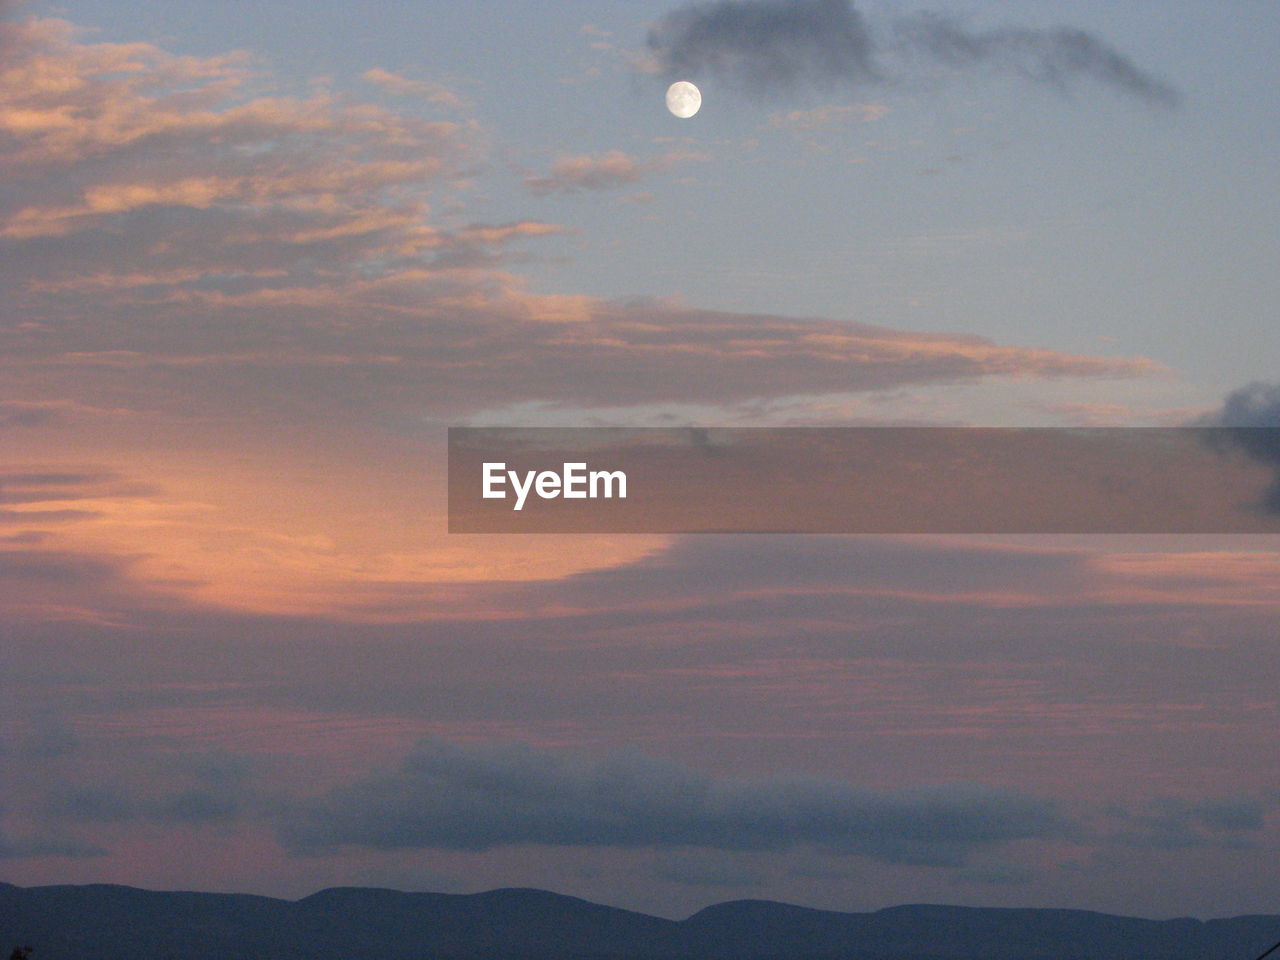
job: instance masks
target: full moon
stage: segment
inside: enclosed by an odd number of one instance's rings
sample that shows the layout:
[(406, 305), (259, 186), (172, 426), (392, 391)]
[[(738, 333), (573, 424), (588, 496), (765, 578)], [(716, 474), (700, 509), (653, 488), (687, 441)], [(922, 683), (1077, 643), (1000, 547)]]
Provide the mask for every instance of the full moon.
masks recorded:
[(691, 118), (699, 111), (702, 99), (699, 87), (688, 81), (677, 81), (668, 88), (666, 95), (666, 106), (674, 116), (684, 119)]

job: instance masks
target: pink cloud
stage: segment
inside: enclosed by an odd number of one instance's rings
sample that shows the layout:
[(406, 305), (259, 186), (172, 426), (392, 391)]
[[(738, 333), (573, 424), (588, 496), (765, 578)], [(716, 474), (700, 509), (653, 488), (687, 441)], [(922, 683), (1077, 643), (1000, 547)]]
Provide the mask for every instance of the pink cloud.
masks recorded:
[(684, 163), (709, 160), (706, 155), (693, 153), (672, 153), (652, 159), (642, 160), (615, 149), (599, 155), (583, 154), (558, 156), (552, 164), (549, 175), (527, 177), (524, 183), (534, 195), (543, 196), (554, 193), (573, 193), (592, 190), (605, 190), (638, 183), (654, 172), (664, 172)]
[(361, 79), (395, 96), (418, 98), (428, 102), (459, 109), (466, 106), (466, 102), (457, 94), (444, 85), (429, 81), (413, 80), (380, 68), (373, 68), (362, 74)]

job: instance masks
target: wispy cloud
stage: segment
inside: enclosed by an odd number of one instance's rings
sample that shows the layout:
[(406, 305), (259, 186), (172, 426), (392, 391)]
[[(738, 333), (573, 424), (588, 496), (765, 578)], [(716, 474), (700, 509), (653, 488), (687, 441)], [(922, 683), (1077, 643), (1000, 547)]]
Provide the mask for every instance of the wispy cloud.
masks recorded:
[(960, 21), (939, 14), (927, 13), (904, 19), (895, 24), (899, 39), (909, 47), (952, 67), (963, 68), (986, 63), (1007, 68), (1034, 81), (1065, 87), (1080, 78), (1092, 80), (1155, 105), (1172, 108), (1180, 102), (1181, 96), (1171, 85), (1138, 68), (1130, 59), (1096, 36), (1081, 29), (1066, 27), (1043, 29), (1008, 27), (979, 31), (968, 29)]
[(771, 114), (769, 118), (770, 124), (777, 127), (801, 132), (805, 132), (837, 124), (853, 122), (873, 122), (880, 119), (888, 113), (889, 109), (886, 105), (877, 103), (864, 104), (829, 104), (807, 109), (800, 109)]
[(361, 75), (361, 79), (395, 96), (410, 97), (452, 108), (459, 109), (467, 106), (466, 101), (447, 86), (436, 82), (423, 80), (413, 80), (381, 68), (373, 68)]
[(710, 160), (705, 154), (689, 153), (670, 153), (657, 158), (643, 159), (633, 157), (619, 150), (612, 150), (599, 155), (583, 154), (558, 156), (553, 163), (548, 175), (526, 177), (524, 183), (533, 194), (543, 196), (554, 193), (577, 193), (582, 191), (605, 190), (639, 183), (650, 173), (667, 171), (680, 164)]
[(709, 3), (689, 3), (667, 14), (648, 34), (648, 46), (665, 76), (713, 76), (727, 85), (755, 94), (768, 94), (801, 88), (864, 87), (910, 71), (915, 58), (957, 69), (985, 64), (1000, 67), (1034, 81), (1065, 87), (1081, 79), (1091, 80), (1160, 107), (1176, 106), (1181, 96), (1171, 85), (1146, 72), (1107, 42), (1087, 31), (1069, 26), (1045, 29), (1014, 26), (975, 31), (952, 17), (927, 12), (897, 19), (886, 31), (875, 31), (850, 0), (719, 0)]

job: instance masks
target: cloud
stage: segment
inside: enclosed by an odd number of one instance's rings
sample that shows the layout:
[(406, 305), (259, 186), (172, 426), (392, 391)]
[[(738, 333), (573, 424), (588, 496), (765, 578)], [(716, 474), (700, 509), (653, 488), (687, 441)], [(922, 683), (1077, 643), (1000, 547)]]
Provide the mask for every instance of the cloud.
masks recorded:
[(256, 793), (250, 780), (254, 766), (246, 757), (229, 754), (183, 756), (165, 761), (161, 774), (165, 779), (182, 781), (177, 787), (155, 786), (145, 791), (136, 787), (104, 783), (101, 777), (92, 784), (59, 783), (45, 791), (41, 807), (42, 815), (52, 820), (86, 823), (119, 823), (137, 821), (194, 825), (230, 823), (261, 811), (262, 797)]
[[(44, 549), (46, 538), (37, 530), (28, 530), (0, 541), (0, 603), (10, 624), (30, 624), (43, 621), (90, 622), (122, 616), (123, 611), (181, 603), (178, 589), (188, 592), (197, 585), (190, 580), (143, 577), (138, 570), (145, 556), (92, 551), (88, 549)], [(0, 512), (0, 527), (20, 524), (31, 528), (50, 523), (61, 525), (76, 521), (97, 520), (99, 515), (89, 511), (24, 511)]]
[(1180, 103), (1180, 94), (1168, 84), (1139, 69), (1131, 60), (1097, 37), (1083, 30), (1065, 27), (1042, 29), (1009, 27), (986, 31), (971, 31), (952, 18), (940, 14), (927, 13), (900, 20), (895, 27), (900, 39), (910, 47), (952, 67), (962, 68), (987, 63), (1008, 68), (1035, 81), (1064, 87), (1078, 78), (1090, 79), (1155, 105), (1173, 107)]
[[(536, 220), (438, 225), (429, 201), (484, 162), (484, 132), (472, 124), (431, 122), (346, 98), (266, 96), (243, 54), (180, 58), (148, 44), (83, 44), (63, 21), (33, 20), (14, 24), (13, 68), (0, 81), (0, 172), (14, 188), (0, 196), (0, 363), (13, 396), (1, 422), (33, 425), (50, 411), (164, 412), (165, 418), (302, 419), (330, 425), (449, 416), (525, 401), (622, 405), (655, 401), (729, 403), (765, 396), (880, 390), (901, 385), (967, 381), (988, 376), (1142, 376), (1159, 368), (1141, 359), (1112, 359), (1000, 346), (976, 337), (909, 333), (832, 319), (716, 313), (661, 300), (608, 301), (586, 296), (533, 294), (509, 267), (526, 255), (518, 248), (563, 230)], [(541, 193), (604, 189), (698, 158), (680, 153), (645, 159), (608, 153), (562, 157), (529, 188)]]
[[(293, 505), (286, 468), (274, 465), (273, 494), (235, 489), (258, 461), (235, 454), (235, 468), (208, 470), (220, 457), (262, 444), (273, 429), (344, 465), (323, 484), (363, 489), (412, 456), (429, 424), (526, 402), (591, 407), (702, 403), (713, 417), (729, 405), (800, 394), (848, 394), (1003, 377), (1143, 377), (1161, 368), (1144, 359), (1088, 356), (998, 344), (973, 336), (895, 330), (838, 318), (705, 311), (678, 301), (532, 293), (514, 267), (563, 228), (531, 218), (487, 223), (435, 216), (436, 207), (456, 210), (458, 183), (486, 162), (485, 131), (468, 123), (435, 123), (341, 95), (284, 96), (241, 55), (183, 58), (147, 44), (85, 43), (68, 23), (34, 19), (15, 24), (14, 70), (0, 80), (0, 227), (0, 377), (6, 385), (0, 428), (32, 440), (27, 457), (60, 458), (71, 448), (132, 477), (144, 472), (164, 486), (153, 496), (132, 498), (107, 488), (5, 488), (24, 503), (0, 504), (4, 530), (54, 529), (53, 547), (99, 559), (114, 550), (128, 559), (116, 580), (80, 581), (82, 597), (119, 615), (128, 578), (182, 577), (202, 599), (243, 604), (268, 580), (311, 599), (363, 596), (380, 574), (395, 579), (412, 567), (401, 602), (421, 612), (424, 569), (438, 570), (439, 544), (384, 547), (399, 535), (382, 529), (340, 534), (338, 514), (263, 519), (271, 496)], [(560, 189), (606, 187), (612, 177), (648, 175), (693, 158), (659, 149), (611, 168), (598, 153), (558, 169)], [(399, 430), (416, 436), (383, 458), (347, 456), (353, 443), (382, 442)], [(37, 613), (54, 610), (53, 581), (45, 580)], [(34, 599), (19, 586), (10, 596), (28, 610)], [(379, 555), (353, 557), (344, 545), (355, 542)]]
[[(107, 854), (106, 850), (96, 845), (87, 843), (74, 838), (46, 835), (25, 836), (20, 838), (11, 838), (0, 825), (0, 860), (32, 859), (49, 857), (84, 858), (103, 856)], [(5, 812), (0, 807), (0, 816)]]
[(1256, 841), (1249, 835), (1260, 833), (1265, 827), (1267, 814), (1280, 805), (1280, 801), (1246, 797), (1230, 797), (1193, 800), (1158, 798), (1137, 812), (1115, 807), (1108, 812), (1123, 825), (1119, 830), (1105, 835), (1107, 841), (1124, 846), (1146, 849), (1180, 850), (1211, 847), (1232, 850), (1252, 847)]
[(92, 518), (101, 515), (96, 511), (76, 509), (58, 510), (20, 510), (0, 509), (0, 525), (7, 524), (15, 524), (42, 525), (50, 523), (61, 523)]
[(669, 14), (649, 32), (648, 45), (668, 77), (712, 75), (727, 83), (761, 94), (807, 85), (830, 86), (838, 82), (857, 84), (871, 82), (879, 77), (873, 40), (860, 13), (846, 0), (722, 0), (718, 2), (689, 4)]
[(524, 182), (527, 188), (536, 195), (545, 195), (556, 192), (565, 193), (612, 188), (640, 182), (647, 170), (646, 164), (618, 150), (613, 150), (598, 156), (586, 155), (562, 155), (553, 162), (549, 177), (527, 177)]
[(556, 193), (575, 193), (587, 190), (605, 190), (638, 183), (651, 172), (666, 171), (679, 163), (691, 161), (703, 161), (710, 159), (703, 154), (675, 153), (649, 160), (636, 159), (619, 150), (612, 150), (602, 154), (561, 155), (554, 161), (548, 176), (525, 178), (524, 183), (531, 193), (540, 196)]
[[(278, 826), (289, 851), (320, 852), (350, 846), (333, 864), (419, 861), (417, 850), (432, 845), (464, 852), (427, 858), (439, 866), (606, 855), (632, 845), (639, 875), (661, 854), (760, 849), (772, 857), (789, 846), (850, 855), (869, 877), (909, 872), (881, 870), (876, 864), (953, 862), (963, 856), (977, 883), (994, 856), (1028, 856), (1028, 845), (1050, 861), (1177, 838), (1138, 819), (1163, 813), (1135, 802), (1128, 822), (1110, 822), (1096, 812), (1095, 754), (1077, 749), (1082, 735), (1102, 745), (1117, 774), (1108, 790), (1132, 799), (1162, 780), (1203, 810), (1192, 827), (1208, 841), (1192, 847), (1163, 846), (1176, 858), (1264, 839), (1260, 832), (1211, 830), (1207, 823), (1250, 825), (1258, 810), (1212, 799), (1214, 769), (1240, 764), (1240, 792), (1269, 790), (1256, 758), (1275, 738), (1268, 698), (1274, 686), (1275, 558), (1260, 557), (1251, 574), (1256, 591), (1233, 600), (1208, 596), (1194, 576), (1229, 584), (1238, 574), (1232, 555), (1206, 553), (1142, 574), (1142, 564), (1171, 558), (1120, 553), (888, 538), (687, 537), (616, 573), (565, 581), (479, 585), (453, 619), (382, 625), (336, 623), (320, 617), (268, 617), (185, 609), (131, 625), (44, 623), (0, 644), (11, 715), (24, 723), (31, 703), (47, 702), (90, 740), (55, 772), (82, 788), (108, 794), (64, 794), (66, 819), (51, 823), (113, 846), (129, 835), (189, 837), (234, 822), (256, 837)], [(976, 778), (1036, 797), (1056, 797), (1083, 823), (1063, 844), (906, 844), (915, 835), (880, 814), (907, 807), (917, 792), (858, 787)], [(212, 730), (215, 743), (250, 751), (271, 767), (265, 775), (226, 792), (200, 780), (171, 781), (116, 759), (138, 750), (170, 755), (179, 743)], [(651, 769), (632, 757), (583, 758), (569, 747), (422, 749), (402, 763), (397, 743), (429, 731), (447, 741), (478, 737), (586, 744), (603, 753), (619, 742), (682, 753), (690, 767), (650, 760), (654, 774), (634, 774), (639, 788), (597, 789), (614, 766), (623, 771)], [(732, 858), (685, 864), (690, 881), (730, 882)], [(268, 784), (317, 794), (337, 780), (333, 794), (276, 805), (257, 794)], [(829, 773), (828, 780), (760, 776), (758, 771), (796, 767)], [(961, 790), (936, 792), (937, 805), (959, 824)], [(856, 815), (889, 840), (876, 848), (849, 818)], [(325, 761), (319, 768), (306, 731), (323, 730)], [(472, 856), (464, 851), (534, 843), (543, 848)], [(694, 797), (694, 806), (663, 806), (657, 792)], [(49, 777), (10, 773), (43, 793)], [(946, 883), (952, 870), (909, 874)], [(376, 717), (369, 714), (369, 690), (378, 690)], [(789, 808), (797, 828), (776, 826)], [(525, 777), (517, 761), (523, 755), (535, 772)]]
[(442, 84), (430, 81), (412, 80), (380, 68), (373, 68), (362, 74), (361, 79), (393, 95), (416, 98), (453, 108), (464, 108), (467, 104), (463, 99)]
[(27, 837), (10, 839), (0, 832), (0, 860), (19, 859), (31, 859), (53, 857), (83, 859), (106, 856), (109, 852), (101, 846), (69, 838), (53, 838)]
[(829, 104), (809, 109), (800, 109), (770, 115), (769, 120), (771, 126), (801, 132), (805, 132), (841, 123), (856, 121), (869, 123), (880, 119), (890, 111), (884, 104), (872, 103), (860, 104), (838, 105)]
[[(58, 20), (31, 20), (11, 25), (10, 65), (0, 84), (0, 163), (8, 181), (23, 185), (0, 200), (0, 235), (14, 241), (59, 237), (82, 237), (71, 257), (86, 258), (73, 276), (127, 263), (131, 272), (162, 278), (186, 269), (198, 276), (262, 276), (262, 269), (298, 270), (301, 246), (311, 254), (324, 237), (364, 238), (365, 250), (381, 241), (401, 250), (433, 245), (434, 234), (419, 229), (423, 206), (413, 191), (425, 181), (459, 172), (474, 158), (475, 126), (424, 120), (327, 95), (304, 98), (257, 95), (247, 56), (235, 53), (205, 58), (175, 56), (148, 44), (82, 44), (73, 26)], [(47, 257), (59, 247), (44, 243), (28, 257), (20, 247), (8, 252), (29, 275), (33, 258)], [(176, 209), (194, 218), (183, 231), (164, 212)], [(115, 250), (99, 250), (99, 231), (114, 234)], [(41, 273), (47, 277), (70, 263), (57, 256)], [(263, 249), (278, 248), (272, 263), (256, 263)]]
[(44, 584), (59, 586), (90, 585), (113, 582), (120, 575), (123, 564), (108, 558), (94, 558), (75, 553), (0, 551), (0, 584), (17, 583), (29, 586)]
[(751, 780), (716, 779), (671, 762), (629, 752), (597, 760), (520, 746), (463, 746), (425, 739), (397, 768), (339, 787), (302, 810), (281, 831), (282, 842), (299, 852), (322, 852), (348, 845), (385, 849), (429, 847), (474, 850), (521, 844), (623, 847), (689, 847), (722, 850), (778, 850), (805, 844), (889, 862), (953, 866), (963, 864), (970, 852), (1024, 838), (1059, 836), (1069, 827), (1047, 801), (1012, 792), (962, 785), (890, 792), (867, 791), (842, 781), (782, 776)]
[(36, 403), (10, 402), (0, 402), (0, 429), (43, 426), (55, 422), (59, 417), (60, 411), (50, 406)]
[(1200, 426), (1238, 428), (1227, 431), (1216, 431), (1208, 434), (1208, 442), (1220, 450), (1237, 449), (1255, 461), (1273, 468), (1275, 476), (1262, 498), (1262, 507), (1272, 513), (1280, 513), (1280, 385), (1254, 382), (1227, 395), (1221, 411), (1200, 419)]
[(907, 71), (915, 57), (957, 69), (987, 64), (1007, 69), (1031, 80), (1063, 87), (1079, 79), (1090, 79), (1158, 106), (1175, 107), (1181, 96), (1169, 85), (1145, 72), (1110, 45), (1087, 31), (1069, 27), (1038, 29), (1013, 26), (986, 31), (971, 31), (953, 18), (931, 12), (898, 19), (890, 31), (896, 43), (884, 44), (849, 0), (720, 0), (712, 3), (690, 3), (670, 13), (649, 31), (648, 45), (666, 77), (711, 75), (725, 84), (758, 95), (810, 87), (863, 86), (884, 80), (889, 72), (883, 61), (892, 54), (902, 55), (896, 70)]
[[(45, 389), (73, 390), (91, 402), (106, 402), (126, 386), (168, 414), (199, 417), (214, 409), (228, 415), (279, 418), (302, 412), (336, 422), (376, 411), (384, 416), (452, 415), (526, 401), (621, 405), (649, 402), (732, 402), (767, 396), (875, 391), (901, 386), (975, 381), (987, 377), (1146, 377), (1162, 367), (1143, 358), (1104, 358), (1001, 345), (971, 335), (917, 334), (837, 320), (709, 311), (663, 302), (611, 302), (589, 297), (532, 295), (511, 277), (482, 277), (465, 266), (456, 275), (444, 270), (409, 271), (381, 279), (328, 280), (315, 286), (238, 294), (193, 290), (176, 295), (173, 308), (189, 319), (185, 326), (136, 328), (100, 315), (94, 325), (71, 319), (62, 336), (132, 341), (133, 350), (80, 350), (27, 358), (26, 373), (39, 372)], [(288, 398), (280, 398), (283, 371), (289, 371)], [(563, 378), (565, 363), (575, 367), (575, 377)], [(281, 342), (281, 329), (292, 330), (295, 338)]]
[(144, 820), (152, 822), (197, 824), (208, 823), (227, 823), (238, 819), (243, 811), (235, 797), (204, 790), (189, 790), (142, 798), (119, 791), (95, 787), (63, 787), (50, 793), (44, 813), (51, 818), (77, 822), (114, 823)]
[[(128, 481), (112, 471), (72, 469), (68, 470), (26, 469), (0, 473), (0, 525), (24, 525), (35, 527), (101, 516), (104, 507), (156, 492), (151, 486)], [(13, 573), (5, 568), (6, 558), (13, 556), (0, 551), (0, 578)], [(56, 567), (72, 560), (71, 556), (57, 557)], [(90, 564), (90, 568), (96, 569), (100, 559)], [(116, 566), (112, 560), (106, 566)]]
[(1221, 412), (1205, 421), (1206, 425), (1249, 428), (1267, 428), (1280, 427), (1280, 385), (1258, 382), (1254, 382), (1234, 391), (1225, 398)]
[(53, 502), (83, 499), (94, 495), (92, 489), (114, 478), (110, 474), (92, 473), (69, 473), (9, 472), (0, 474), (0, 504), (19, 504)]

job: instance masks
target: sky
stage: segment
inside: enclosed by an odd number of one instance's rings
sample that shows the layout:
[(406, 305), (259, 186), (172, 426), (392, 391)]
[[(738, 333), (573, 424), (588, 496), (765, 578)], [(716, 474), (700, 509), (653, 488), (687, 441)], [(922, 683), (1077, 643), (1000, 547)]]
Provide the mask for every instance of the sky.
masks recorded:
[[(719, 901), (755, 897), (851, 911), (915, 902), (1083, 908), (1161, 918), (1277, 911), (1280, 554), (1271, 536), (467, 536), (445, 532), (445, 437), (448, 426), (1172, 426), (1193, 423), (1280, 424), (1276, 154), (1280, 153), (1280, 9), (1272, 2), (943, 0), (937, 5), (838, 0), (579, 0), (171, 2), (0, 2), (0, 879), (23, 885), (102, 882), (299, 897), (334, 884), (461, 892), (529, 885), (677, 918)], [(666, 112), (662, 93), (674, 78), (699, 83), (703, 109), (685, 121)]]

